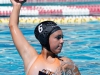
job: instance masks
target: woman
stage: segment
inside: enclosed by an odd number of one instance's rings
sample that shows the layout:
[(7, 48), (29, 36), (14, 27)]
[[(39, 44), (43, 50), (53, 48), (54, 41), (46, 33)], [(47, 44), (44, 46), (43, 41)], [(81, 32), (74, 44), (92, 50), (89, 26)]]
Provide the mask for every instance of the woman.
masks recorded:
[(19, 19), (19, 15), (22, 4), (26, 1), (12, 0), (11, 1), (11, 2), (13, 5), (13, 7), (12, 12), (10, 16), (9, 27), (11, 32), (12, 38), (17, 49), (24, 62), (24, 64), (26, 75), (80, 75), (80, 72), (79, 72), (77, 67), (74, 64), (69, 58), (62, 57), (58, 57), (57, 54), (60, 53), (63, 45), (63, 34), (61, 29), (55, 22), (51, 21), (46, 21), (42, 22), (36, 26), (35, 30), (34, 32), (36, 37), (39, 41), (42, 46), (42, 49), (40, 54), (38, 54), (36, 50), (32, 47), (24, 37), (19, 28), (18, 27)]

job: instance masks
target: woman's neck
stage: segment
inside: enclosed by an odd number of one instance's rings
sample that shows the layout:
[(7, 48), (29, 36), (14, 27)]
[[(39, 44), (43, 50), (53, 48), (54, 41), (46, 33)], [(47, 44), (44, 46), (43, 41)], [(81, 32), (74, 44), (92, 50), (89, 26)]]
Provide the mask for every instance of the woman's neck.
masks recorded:
[(55, 59), (56, 57), (57, 59), (57, 55), (49, 51), (45, 48), (43, 48), (41, 54), (45, 60), (52, 63)]

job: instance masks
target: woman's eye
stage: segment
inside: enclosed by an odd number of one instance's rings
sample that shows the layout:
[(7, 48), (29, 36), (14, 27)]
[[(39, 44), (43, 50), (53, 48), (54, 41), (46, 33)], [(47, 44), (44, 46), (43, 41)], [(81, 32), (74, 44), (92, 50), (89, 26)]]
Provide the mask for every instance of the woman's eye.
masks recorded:
[(58, 40), (64, 37), (61, 35), (60, 35), (56, 37)]

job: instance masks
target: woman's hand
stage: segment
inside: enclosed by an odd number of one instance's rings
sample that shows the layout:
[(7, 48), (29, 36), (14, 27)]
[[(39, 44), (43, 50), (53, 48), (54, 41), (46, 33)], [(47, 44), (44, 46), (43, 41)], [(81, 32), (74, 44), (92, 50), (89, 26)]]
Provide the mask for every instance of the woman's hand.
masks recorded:
[(27, 1), (25, 0), (10, 0), (14, 7), (16, 5), (21, 5)]
[(77, 67), (73, 62), (73, 61), (65, 57), (61, 57), (63, 58), (60, 58), (61, 62), (61, 67), (60, 65), (62, 73), (61, 75), (81, 75)]

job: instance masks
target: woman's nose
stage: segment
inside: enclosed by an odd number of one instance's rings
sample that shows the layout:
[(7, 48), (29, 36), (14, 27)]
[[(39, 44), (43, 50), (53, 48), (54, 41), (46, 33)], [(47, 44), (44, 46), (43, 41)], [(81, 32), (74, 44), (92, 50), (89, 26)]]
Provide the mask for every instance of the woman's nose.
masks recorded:
[(62, 37), (60, 40), (60, 43), (64, 43), (64, 41)]

